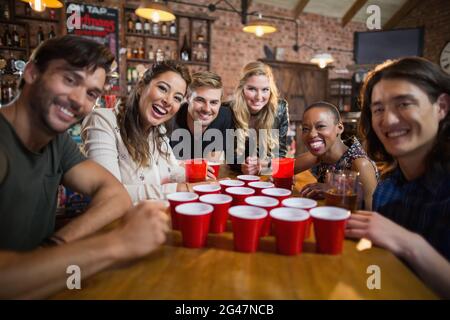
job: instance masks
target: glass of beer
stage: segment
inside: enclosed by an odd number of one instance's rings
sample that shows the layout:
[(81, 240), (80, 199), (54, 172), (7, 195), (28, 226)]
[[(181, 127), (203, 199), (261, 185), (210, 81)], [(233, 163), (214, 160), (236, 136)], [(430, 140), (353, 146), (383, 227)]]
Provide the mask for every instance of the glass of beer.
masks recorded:
[(358, 190), (359, 188), (359, 172), (352, 171), (348, 170), (337, 170), (327, 172), (327, 190), (325, 194), (325, 205), (337, 207), (344, 208), (353, 212), (358, 210), (359, 204)]

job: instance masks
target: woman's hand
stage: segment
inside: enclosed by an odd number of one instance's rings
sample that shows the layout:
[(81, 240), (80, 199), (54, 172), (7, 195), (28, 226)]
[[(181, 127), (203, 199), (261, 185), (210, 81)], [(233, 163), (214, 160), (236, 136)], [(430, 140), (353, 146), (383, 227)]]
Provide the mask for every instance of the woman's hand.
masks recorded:
[(247, 157), (244, 164), (241, 165), (241, 169), (244, 174), (253, 175), (258, 175), (260, 172), (262, 167), (258, 157)]
[(376, 212), (366, 211), (357, 211), (349, 217), (346, 227), (346, 236), (350, 238), (366, 238), (371, 241), (376, 245), (384, 248), (400, 256), (404, 255), (404, 249), (407, 243), (414, 237), (414, 233), (411, 232), (387, 218)]
[(210, 166), (208, 164), (207, 169), (207, 179), (213, 180), (217, 180), (215, 175), (214, 174), (214, 169)]
[(303, 197), (315, 199), (324, 199), (325, 197), (325, 193), (327, 189), (327, 185), (323, 183), (314, 183), (304, 186), (300, 192), (300, 196)]

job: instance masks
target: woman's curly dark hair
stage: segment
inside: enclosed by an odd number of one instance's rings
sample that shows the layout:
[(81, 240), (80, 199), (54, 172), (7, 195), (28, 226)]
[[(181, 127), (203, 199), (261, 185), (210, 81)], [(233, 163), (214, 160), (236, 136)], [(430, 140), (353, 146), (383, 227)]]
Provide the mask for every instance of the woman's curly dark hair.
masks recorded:
[(152, 127), (145, 132), (140, 122), (139, 109), (139, 103), (142, 92), (145, 92), (145, 89), (155, 77), (166, 72), (172, 71), (180, 75), (186, 81), (186, 89), (191, 81), (190, 73), (186, 66), (176, 61), (163, 61), (152, 65), (139, 80), (132, 90), (125, 104), (121, 105), (117, 116), (121, 137), (131, 157), (141, 167), (145, 167), (151, 165), (150, 148), (148, 138), (149, 134), (153, 131), (153, 136), (157, 138), (153, 141), (153, 147), (156, 147), (160, 154), (167, 158), (169, 153), (163, 151), (162, 147), (165, 142), (165, 135), (160, 131), (163, 124), (156, 127)]

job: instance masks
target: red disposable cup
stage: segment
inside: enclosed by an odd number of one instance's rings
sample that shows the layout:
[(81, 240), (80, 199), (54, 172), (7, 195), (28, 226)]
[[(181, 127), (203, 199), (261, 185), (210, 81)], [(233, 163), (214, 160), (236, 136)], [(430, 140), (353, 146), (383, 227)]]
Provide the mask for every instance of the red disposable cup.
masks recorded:
[(316, 242), (316, 251), (319, 253), (335, 255), (342, 253), (343, 247), (345, 227), (347, 221), (350, 216), (350, 211), (348, 210), (336, 207), (320, 207), (314, 208), (309, 211), (313, 219)]
[(275, 186), (279, 188), (283, 188), (291, 190), (292, 188), (294, 172), (295, 158), (274, 158), (271, 162), (272, 171), (272, 175)]
[(219, 177), (220, 165), (220, 163), (216, 162), (208, 161), (208, 166), (212, 167), (214, 171), (214, 175), (217, 179)]
[(193, 191), (199, 195), (200, 196), (208, 194), (216, 194), (220, 193), (221, 189), (220, 185), (216, 184), (206, 184), (202, 185), (197, 185), (193, 187)]
[(255, 192), (253, 189), (246, 187), (230, 187), (225, 189), (225, 193), (229, 195), (233, 198), (232, 206), (245, 205), (245, 199), (250, 196), (253, 196)]
[(201, 182), (206, 180), (207, 170), (207, 161), (203, 159), (190, 159), (185, 161), (185, 169), (186, 181), (190, 183), (192, 183)]
[(225, 190), (230, 187), (242, 187), (246, 184), (243, 181), (230, 179), (225, 179), (227, 180), (220, 180), (219, 183), (221, 187), (221, 192), (225, 194)]
[(305, 210), (293, 208), (282, 207), (274, 209), (270, 212), (273, 222), (276, 226), (275, 231), (277, 252), (284, 255), (296, 255), (302, 252), (304, 236), (309, 218), (309, 213)]
[(213, 206), (214, 210), (211, 217), (210, 223), (210, 227), (209, 231), (212, 233), (221, 233), (225, 231), (228, 215), (228, 209), (231, 207), (232, 197), (228, 195), (218, 194), (207, 194), (209, 195), (204, 195), (199, 198), (201, 202), (209, 204)]
[(264, 189), (261, 191), (262, 195), (276, 198), (280, 203), (280, 207), (282, 202), (282, 201), (288, 198), (292, 195), (292, 191), (288, 189), (280, 188), (266, 188), (268, 189)]
[[(289, 207), (293, 208), (302, 209), (308, 211), (313, 208), (317, 207), (317, 201), (311, 199), (305, 198), (293, 197), (295, 198), (289, 198), (282, 201), (282, 205), (285, 207)], [(305, 235), (305, 239), (309, 238), (311, 234), (310, 229), (311, 231), (312, 217), (310, 217), (307, 222), (307, 225)]]
[(172, 226), (173, 230), (179, 230), (178, 215), (175, 210), (175, 207), (181, 204), (193, 202), (197, 201), (199, 197), (196, 193), (190, 192), (177, 192), (167, 195), (167, 198), (170, 204), (171, 212), (171, 216)]
[(238, 174), (237, 179), (244, 182), (247, 187), (249, 183), (252, 182), (260, 181), (260, 177), (255, 175), (239, 175)]
[(192, 203), (189, 203), (178, 205), (175, 209), (178, 214), (180, 227), (182, 235), (183, 246), (190, 248), (201, 248), (205, 246), (209, 229), (211, 214), (214, 210), (213, 206), (203, 203), (196, 202)]
[(244, 205), (242, 206), (237, 206), (229, 208), (229, 213), (231, 217), (232, 223), (234, 247), (236, 251), (249, 253), (254, 252), (258, 249), (259, 240), (262, 226), (267, 214), (267, 210), (257, 207)]
[(248, 186), (251, 188), (255, 190), (255, 195), (262, 195), (262, 191), (263, 189), (272, 188), (274, 187), (274, 184), (270, 182), (258, 181), (254, 181), (256, 182), (252, 182), (248, 183)]
[(269, 235), (269, 234), (271, 230), (271, 219), (270, 214), (271, 210), (279, 206), (279, 201), (276, 199), (271, 197), (263, 196), (252, 196), (245, 199), (246, 204), (266, 209), (269, 213), (265, 219), (262, 227), (260, 236), (264, 237), (265, 236)]

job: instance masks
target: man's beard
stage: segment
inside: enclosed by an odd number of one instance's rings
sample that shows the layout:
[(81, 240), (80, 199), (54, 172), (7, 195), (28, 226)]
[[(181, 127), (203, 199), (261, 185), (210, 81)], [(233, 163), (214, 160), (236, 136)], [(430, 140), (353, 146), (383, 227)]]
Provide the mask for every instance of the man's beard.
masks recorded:
[(30, 90), (30, 105), (33, 110), (37, 115), (37, 119), (39, 119), (39, 123), (40, 127), (44, 129), (49, 135), (56, 135), (64, 132), (74, 124), (68, 125), (63, 129), (58, 129), (53, 126), (50, 119), (50, 115), (52, 106), (53, 103), (53, 108), (57, 108), (56, 105), (58, 105), (57, 98), (50, 89), (46, 87), (42, 79), (38, 79), (32, 86)]

